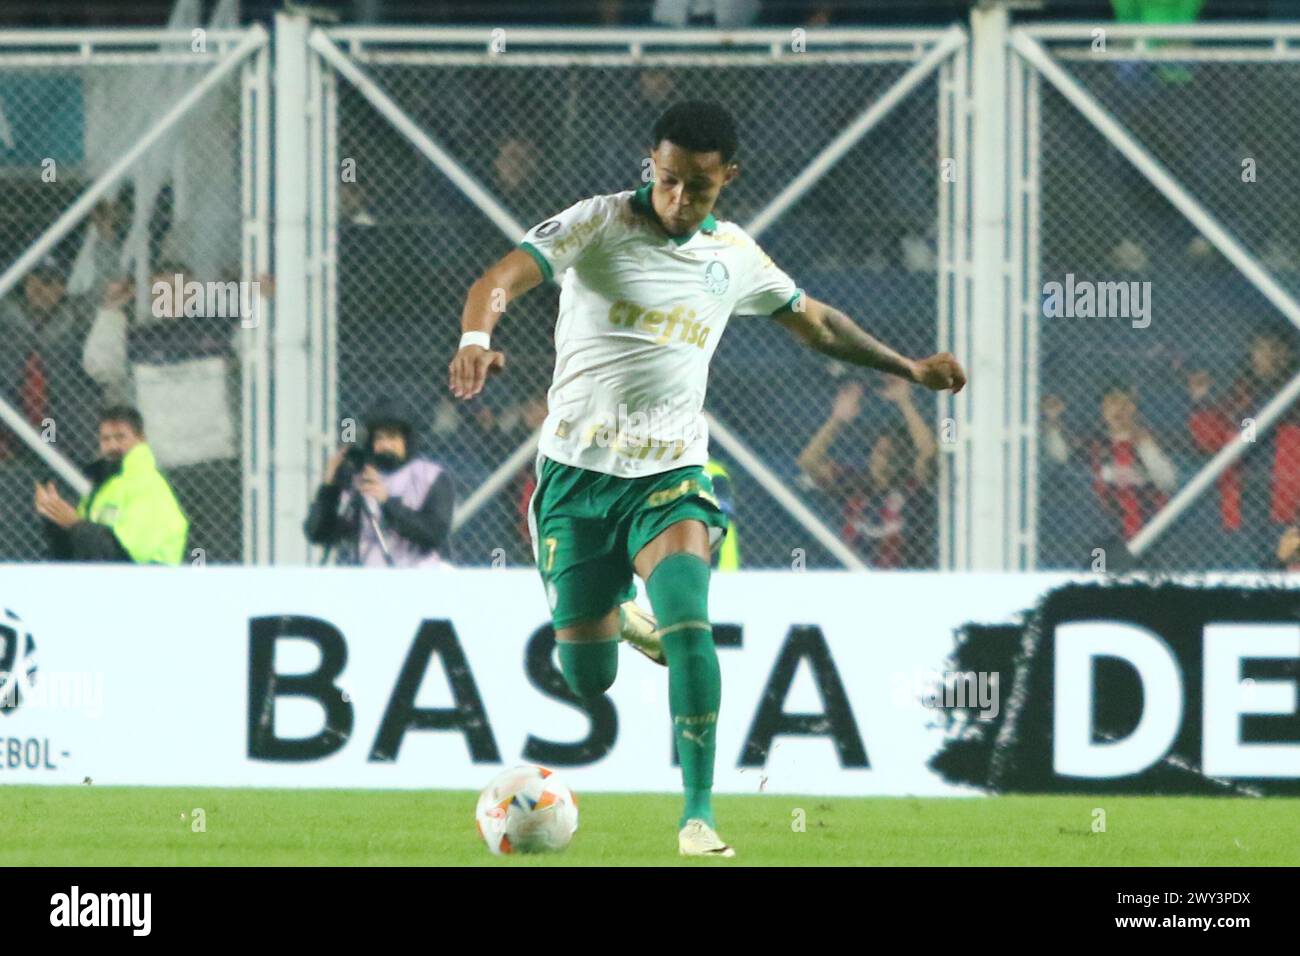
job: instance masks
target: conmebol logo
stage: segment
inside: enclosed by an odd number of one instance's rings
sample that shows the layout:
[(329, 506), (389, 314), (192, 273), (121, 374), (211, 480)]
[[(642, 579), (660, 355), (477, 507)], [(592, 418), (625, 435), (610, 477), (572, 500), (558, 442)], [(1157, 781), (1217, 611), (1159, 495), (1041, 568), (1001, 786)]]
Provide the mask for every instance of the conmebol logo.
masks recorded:
[(0, 715), (7, 716), (19, 707), (24, 699), (31, 694), (36, 678), (37, 669), (34, 639), (18, 615), (5, 608), (0, 616)]

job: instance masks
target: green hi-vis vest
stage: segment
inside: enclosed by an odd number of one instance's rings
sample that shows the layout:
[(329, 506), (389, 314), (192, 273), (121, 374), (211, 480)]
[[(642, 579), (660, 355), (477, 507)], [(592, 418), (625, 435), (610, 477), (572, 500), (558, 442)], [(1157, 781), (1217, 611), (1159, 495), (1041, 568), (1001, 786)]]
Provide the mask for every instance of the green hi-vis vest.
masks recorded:
[(78, 504), (77, 513), (81, 518), (110, 527), (135, 564), (179, 565), (184, 557), (189, 524), (170, 486), (158, 469), (151, 449), (142, 441), (124, 456), (121, 469)]
[[(730, 513), (729, 518), (729, 527), (720, 550), (716, 555), (714, 567), (720, 571), (738, 570), (740, 563), (740, 557), (735, 516)], [(729, 475), (725, 467), (715, 460), (710, 459), (705, 466), (705, 471), (712, 478), (721, 478), (729, 483)]]

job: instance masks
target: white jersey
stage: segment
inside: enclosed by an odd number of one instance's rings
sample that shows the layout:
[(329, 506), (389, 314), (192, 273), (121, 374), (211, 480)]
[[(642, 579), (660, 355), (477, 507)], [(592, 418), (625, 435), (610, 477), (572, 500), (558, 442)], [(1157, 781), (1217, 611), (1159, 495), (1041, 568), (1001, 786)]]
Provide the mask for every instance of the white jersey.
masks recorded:
[(519, 245), (536, 259), (545, 277), (562, 284), (555, 336), (557, 360), (538, 452), (562, 463), (622, 477), (637, 477), (708, 462), (707, 427), (702, 415), (710, 360), (732, 314), (769, 316), (795, 304), (800, 293), (793, 282), (738, 225), (708, 216), (695, 233), (685, 238), (668, 237), (653, 215), (649, 184), (640, 189), (585, 199), (531, 229)]

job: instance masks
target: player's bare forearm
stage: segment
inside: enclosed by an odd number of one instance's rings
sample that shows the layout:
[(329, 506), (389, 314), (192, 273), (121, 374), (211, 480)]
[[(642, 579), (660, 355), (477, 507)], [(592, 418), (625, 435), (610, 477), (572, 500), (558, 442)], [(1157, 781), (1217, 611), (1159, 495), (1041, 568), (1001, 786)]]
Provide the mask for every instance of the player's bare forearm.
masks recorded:
[(482, 331), (490, 334), (509, 303), (542, 282), (543, 276), (534, 259), (526, 252), (516, 249), (497, 262), (479, 277), (469, 289), (462, 315), (461, 332)]
[(908, 379), (913, 379), (913, 365), (911, 361), (863, 330), (846, 314), (832, 307), (824, 306), (821, 327), (821, 335), (813, 347), (822, 353), (862, 367), (878, 370)]
[(500, 317), (505, 311), (506, 299), (499, 286), (495, 286), (486, 280), (486, 276), (476, 281), (469, 289), (462, 312), (461, 325), (461, 332), (479, 331), (492, 333)]
[[(530, 254), (517, 248), (497, 262), (470, 287), (462, 313), (461, 331), (491, 334), (508, 303), (539, 284), (543, 278), (539, 267)], [(505, 354), (471, 343), (459, 349), (449, 366), (449, 388), (457, 398), (471, 399), (483, 389), (488, 375), (498, 372), (505, 367)]]
[(804, 310), (781, 313), (776, 320), (797, 335), (807, 346), (820, 353), (862, 367), (882, 371), (922, 385), (933, 390), (951, 389), (955, 394), (967, 383), (964, 371), (951, 354), (942, 353), (918, 360), (907, 358), (863, 330), (848, 316), (840, 310), (805, 296)]

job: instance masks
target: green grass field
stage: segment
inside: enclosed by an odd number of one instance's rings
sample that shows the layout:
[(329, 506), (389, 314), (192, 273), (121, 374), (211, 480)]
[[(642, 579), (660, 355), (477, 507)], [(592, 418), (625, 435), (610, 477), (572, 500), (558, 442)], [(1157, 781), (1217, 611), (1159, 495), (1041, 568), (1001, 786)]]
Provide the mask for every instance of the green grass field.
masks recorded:
[[(982, 799), (844, 798), (774, 796), (717, 797), (720, 832), (738, 848), (735, 861), (683, 861), (676, 855), (675, 824), (679, 800), (674, 796), (587, 794), (581, 801), (581, 827), (569, 851), (554, 857), (491, 857), (476, 836), (472, 817), (475, 795), (467, 792), (356, 791), (0, 786), (0, 866), (197, 865), (1094, 865), (1300, 865), (1300, 800), (1106, 797), (1005, 797)], [(1093, 832), (1094, 807), (1106, 811), (1106, 832)], [(193, 832), (193, 809), (203, 809), (206, 832)], [(805, 830), (796, 832), (797, 810), (805, 811)]]

